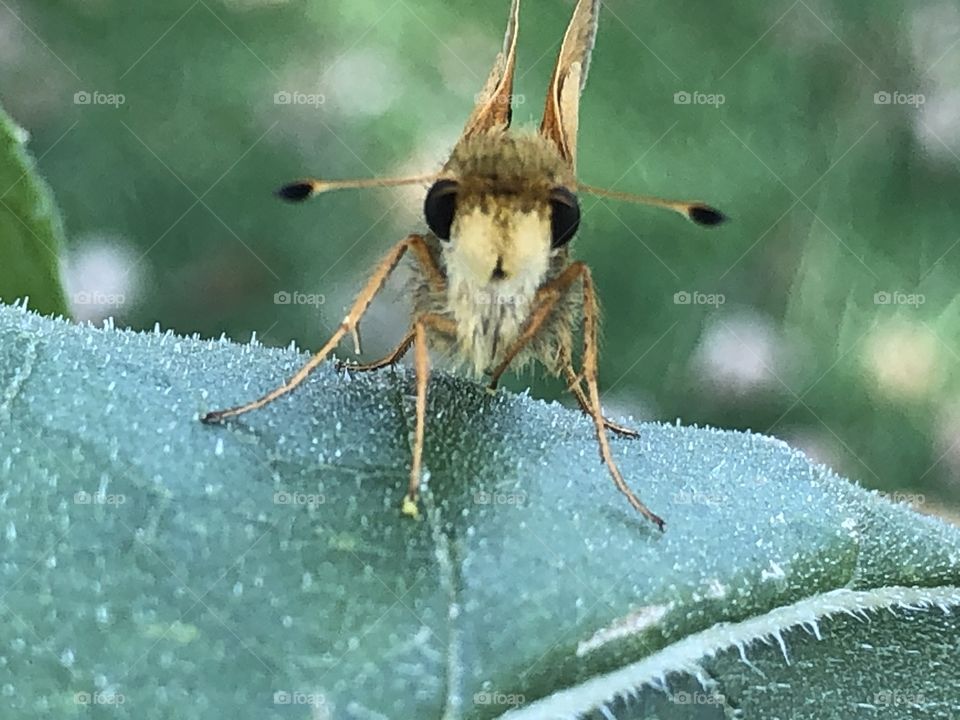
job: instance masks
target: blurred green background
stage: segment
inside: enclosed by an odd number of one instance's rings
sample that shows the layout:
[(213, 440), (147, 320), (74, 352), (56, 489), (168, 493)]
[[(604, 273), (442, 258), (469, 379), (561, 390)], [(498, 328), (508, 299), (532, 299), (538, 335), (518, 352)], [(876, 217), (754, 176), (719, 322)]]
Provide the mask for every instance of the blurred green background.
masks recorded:
[[(608, 412), (773, 433), (850, 477), (911, 501), (921, 510), (951, 513), (960, 505), (960, 320), (954, 287), (960, 266), (960, 85), (960, 6), (950, 2), (798, 2), (738, 3), (607, 0), (581, 117), (580, 174), (584, 183), (715, 203), (733, 218), (721, 230), (703, 231), (669, 214), (588, 198), (576, 254), (591, 264), (606, 314), (600, 382)], [(509, 2), (435, 0), (171, 0), (159, 4), (120, 0), (5, 0), (0, 7), (0, 102), (31, 137), (29, 145), (62, 210), (68, 239), (62, 260), (72, 314), (80, 320), (115, 316), (118, 324), (213, 336), (315, 347), (328, 336), (375, 260), (406, 232), (424, 228), (419, 212), (425, 188), (337, 193), (294, 208), (271, 197), (275, 187), (298, 176), (355, 177), (436, 170), (452, 147), (501, 43)], [(569, 0), (526, 0), (522, 9), (516, 125), (538, 122), (545, 88), (573, 2)], [(363, 323), (367, 357), (374, 358), (397, 342), (408, 319), (399, 276)], [(568, 402), (561, 384), (536, 374), (511, 379), (511, 386)], [(277, 293), (301, 293), (302, 304), (279, 304)]]

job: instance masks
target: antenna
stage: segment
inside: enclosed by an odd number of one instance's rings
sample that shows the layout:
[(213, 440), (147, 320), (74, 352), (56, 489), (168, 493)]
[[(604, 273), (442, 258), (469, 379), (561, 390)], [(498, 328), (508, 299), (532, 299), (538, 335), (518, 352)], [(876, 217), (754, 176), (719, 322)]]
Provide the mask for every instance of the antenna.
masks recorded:
[(286, 185), (275, 192), (277, 196), (289, 202), (301, 202), (320, 194), (337, 190), (388, 187), (394, 187), (431, 182), (437, 178), (436, 174), (394, 178), (379, 178), (356, 180), (324, 180), (313, 178), (305, 178)]
[(704, 203), (695, 201), (681, 201), (621, 192), (585, 185), (579, 185), (579, 190), (592, 195), (628, 202), (667, 209), (682, 215), (696, 224), (705, 227), (713, 227), (721, 224), (728, 219), (722, 212)]

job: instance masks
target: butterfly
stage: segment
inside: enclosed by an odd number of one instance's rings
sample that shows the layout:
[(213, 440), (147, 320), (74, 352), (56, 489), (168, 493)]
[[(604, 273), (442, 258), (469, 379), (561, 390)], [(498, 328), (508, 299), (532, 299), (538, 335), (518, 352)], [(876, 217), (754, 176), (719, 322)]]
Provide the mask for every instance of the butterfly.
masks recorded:
[[(246, 405), (208, 413), (202, 422), (215, 423), (261, 408), (296, 389), (350, 335), (360, 354), (359, 322), (404, 256), (411, 257), (415, 281), (412, 285), (410, 326), (394, 351), (377, 362), (349, 366), (353, 372), (369, 372), (392, 366), (413, 349), (416, 384), (416, 422), (408, 489), (401, 508), (405, 514), (417, 516), (426, 429), (426, 413), (431, 350), (442, 352), (494, 390), (505, 372), (537, 361), (553, 375), (563, 377), (582, 410), (592, 418), (601, 458), (616, 486), (633, 507), (662, 530), (665, 522), (647, 507), (627, 485), (612, 455), (608, 432), (635, 438), (638, 433), (603, 417), (598, 382), (599, 308), (593, 277), (587, 264), (572, 257), (571, 244), (582, 222), (579, 195), (585, 193), (669, 209), (702, 226), (718, 226), (726, 217), (710, 205), (615, 192), (581, 184), (577, 178), (577, 142), (581, 94), (586, 82), (599, 21), (600, 0), (579, 0), (567, 29), (547, 93), (540, 127), (519, 131), (512, 127), (513, 94), (520, 20), (520, 0), (513, 0), (504, 43), (461, 136), (439, 173), (409, 177), (337, 181), (302, 179), (283, 187), (277, 194), (295, 203), (332, 190), (429, 184), (423, 207), (427, 231), (411, 233), (387, 251), (329, 341), (288, 382)], [(578, 331), (583, 340), (578, 370), (574, 346)]]

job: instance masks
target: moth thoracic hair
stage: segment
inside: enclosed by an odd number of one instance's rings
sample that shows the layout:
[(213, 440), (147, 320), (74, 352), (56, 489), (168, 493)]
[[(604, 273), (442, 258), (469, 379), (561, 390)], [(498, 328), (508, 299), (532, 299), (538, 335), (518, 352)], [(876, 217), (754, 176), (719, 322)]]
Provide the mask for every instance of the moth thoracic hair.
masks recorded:
[[(351, 366), (354, 371), (371, 371), (397, 363), (412, 347), (416, 380), (416, 425), (404, 513), (417, 516), (425, 437), (427, 388), (430, 369), (429, 348), (448, 355), (475, 374), (488, 377), (493, 390), (506, 370), (537, 361), (565, 381), (580, 407), (592, 420), (602, 460), (619, 491), (637, 511), (663, 529), (664, 521), (644, 505), (625, 482), (613, 457), (608, 432), (634, 438), (637, 433), (603, 417), (597, 376), (599, 319), (594, 283), (587, 264), (570, 259), (570, 244), (581, 226), (580, 196), (587, 194), (668, 209), (701, 226), (717, 226), (727, 219), (720, 211), (704, 203), (629, 194), (582, 184), (577, 178), (577, 143), (581, 94), (586, 81), (597, 30), (601, 0), (578, 0), (551, 77), (540, 127), (527, 132), (511, 129), (513, 92), (521, 0), (512, 0), (504, 44), (450, 157), (439, 172), (410, 177), (334, 181), (304, 178), (282, 187), (277, 194), (286, 201), (300, 202), (325, 192), (345, 189), (421, 185), (427, 188), (422, 212), (429, 232), (410, 234), (386, 254), (328, 342), (287, 382), (254, 402), (208, 414), (202, 419), (210, 424), (255, 410), (293, 391), (350, 335), (360, 353), (359, 322), (404, 255), (412, 256), (414, 275), (411, 323), (394, 352), (379, 361)], [(583, 337), (579, 354), (573, 346), (576, 336)]]

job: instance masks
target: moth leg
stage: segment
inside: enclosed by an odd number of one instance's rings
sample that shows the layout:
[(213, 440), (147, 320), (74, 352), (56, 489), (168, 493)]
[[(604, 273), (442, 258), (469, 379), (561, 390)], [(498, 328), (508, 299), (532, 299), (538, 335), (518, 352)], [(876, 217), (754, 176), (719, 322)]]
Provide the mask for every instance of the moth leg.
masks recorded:
[[(561, 355), (562, 371), (567, 381), (569, 390), (575, 397), (582, 411), (587, 415), (591, 415), (589, 400), (582, 388), (582, 378), (577, 375), (570, 360), (565, 352)], [(604, 426), (609, 430), (621, 436), (631, 438), (640, 438), (640, 432), (619, 424), (604, 417)]]
[(599, 310), (589, 269), (583, 262), (574, 262), (559, 276), (538, 290), (535, 300), (535, 309), (524, 331), (508, 352), (505, 359), (493, 374), (492, 387), (523, 347), (535, 336), (557, 303), (572, 287), (577, 280), (581, 281), (583, 289), (583, 326), (584, 344), (582, 373), (588, 389), (587, 402), (587, 411), (594, 423), (602, 461), (607, 467), (616, 486), (634, 508), (663, 531), (665, 522), (645, 506), (628, 486), (613, 458), (607, 435), (600, 401), (597, 377), (598, 351), (598, 324)]
[(495, 369), (492, 374), (488, 389), (492, 391), (496, 389), (502, 376), (526, 345), (534, 339), (564, 293), (553, 287), (560, 278), (557, 279), (539, 289), (533, 301), (534, 309), (521, 334), (513, 343), (508, 350), (503, 360)]
[(598, 323), (599, 309), (589, 268), (584, 263), (574, 263), (570, 268), (576, 270), (581, 280), (583, 291), (583, 302), (584, 342), (582, 370), (589, 394), (590, 407), (589, 411), (594, 421), (601, 457), (608, 469), (617, 487), (634, 508), (663, 531), (665, 526), (664, 520), (652, 512), (636, 496), (626, 483), (613, 459), (603, 420), (597, 376), (598, 372)]
[(423, 265), (433, 283), (444, 283), (443, 277), (433, 260), (423, 236), (413, 234), (401, 241), (391, 249), (377, 267), (344, 319), (327, 343), (287, 382), (257, 400), (244, 405), (209, 413), (201, 419), (205, 424), (217, 423), (227, 418), (241, 415), (260, 408), (289, 393), (298, 387), (316, 367), (321, 364), (347, 334), (355, 335), (356, 328), (374, 298), (382, 288), (388, 278), (408, 250), (412, 250)]
[(411, 330), (391, 353), (385, 357), (377, 361), (364, 364), (348, 364), (342, 361), (337, 361), (337, 369), (341, 370), (345, 369), (354, 372), (370, 372), (396, 365), (406, 354), (414, 343), (415, 337), (415, 331)]
[[(411, 329), (408, 333), (392, 352), (378, 361), (362, 364), (348, 364), (342, 361), (337, 362), (337, 370), (348, 369), (355, 372), (371, 372), (395, 365), (400, 362), (414, 344), (415, 336), (415, 330)], [(429, 281), (436, 292), (442, 292), (447, 285), (441, 270), (432, 256), (425, 247), (415, 248), (418, 260), (428, 276)]]
[(414, 362), (416, 381), (416, 407), (415, 434), (408, 490), (403, 500), (402, 507), (403, 514), (416, 518), (419, 514), (419, 492), (425, 436), (426, 410), (427, 392), (430, 369), (426, 329), (430, 326), (442, 333), (449, 334), (456, 331), (456, 326), (451, 323), (449, 319), (440, 316), (427, 314), (417, 318), (414, 324)]
[[(395, 365), (404, 357), (415, 342), (415, 329), (411, 329), (398, 346), (388, 355), (380, 360), (367, 364), (348, 364), (341, 361), (337, 363), (337, 370), (345, 369), (357, 372), (369, 372)], [(455, 337), (457, 330), (456, 323), (451, 319), (440, 316), (430, 315), (427, 322), (440, 332)]]

